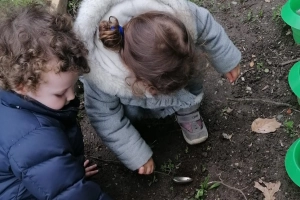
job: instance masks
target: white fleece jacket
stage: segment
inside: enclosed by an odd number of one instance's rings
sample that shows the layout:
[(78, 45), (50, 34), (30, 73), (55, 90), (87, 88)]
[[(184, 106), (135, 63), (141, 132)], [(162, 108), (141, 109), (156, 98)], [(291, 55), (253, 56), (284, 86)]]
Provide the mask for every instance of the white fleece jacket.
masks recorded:
[(164, 95), (152, 96), (148, 93), (143, 97), (137, 97), (133, 95), (131, 88), (127, 83), (125, 79), (129, 76), (129, 71), (122, 63), (118, 54), (105, 48), (102, 43), (98, 38), (98, 25), (101, 20), (108, 20), (109, 16), (114, 16), (118, 18), (120, 25), (124, 25), (134, 16), (150, 11), (164, 11), (172, 14), (182, 21), (190, 32), (195, 43), (198, 46), (202, 45), (209, 56), (212, 64), (218, 72), (223, 73), (231, 71), (239, 62), (241, 58), (240, 51), (235, 47), (222, 28), (213, 18), (207, 10), (192, 3), (186, 0), (83, 0), (80, 6), (79, 12), (75, 23), (74, 30), (85, 44), (89, 51), (88, 60), (92, 71), (84, 77), (85, 97), (85, 102), (86, 110), (93, 126), (103, 141), (118, 157), (127, 167), (133, 170), (137, 169), (143, 165), (152, 155), (152, 151), (136, 130), (131, 124), (128, 118), (140, 116), (164, 117), (173, 113), (181, 108), (186, 108), (199, 103), (202, 98), (202, 93), (196, 96), (183, 89), (172, 95)]

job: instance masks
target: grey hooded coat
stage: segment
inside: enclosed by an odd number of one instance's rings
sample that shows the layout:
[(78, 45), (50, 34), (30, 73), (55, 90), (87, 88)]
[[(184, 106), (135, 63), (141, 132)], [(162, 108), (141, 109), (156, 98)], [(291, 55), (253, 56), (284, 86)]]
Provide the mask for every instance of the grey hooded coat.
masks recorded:
[(199, 103), (202, 99), (202, 93), (196, 96), (183, 89), (172, 95), (161, 95), (153, 96), (145, 91), (145, 96), (141, 97), (134, 96), (130, 86), (127, 84), (125, 79), (129, 76), (129, 71), (122, 63), (118, 54), (105, 48), (102, 43), (98, 38), (98, 26), (100, 21), (104, 20), (108, 20), (109, 16), (113, 16), (117, 17), (121, 26), (125, 24), (134, 16), (150, 11), (163, 11), (168, 12), (179, 18), (186, 26), (190, 33), (196, 46), (202, 47), (209, 56), (211, 63), (219, 73), (227, 73), (237, 66), (241, 58), (241, 54), (228, 37), (221, 25), (216, 22), (209, 11), (186, 0), (84, 0), (81, 5), (79, 11), (75, 24), (75, 31), (85, 44), (89, 51), (89, 56), (88, 58), (91, 69), (90, 73), (84, 76), (85, 106), (87, 113), (94, 128), (103, 141), (129, 169), (134, 170), (139, 168), (151, 158), (152, 152), (150, 148), (141, 137), (129, 120), (133, 118), (140, 118), (144, 116), (160, 118), (172, 114), (181, 108), (186, 108)]

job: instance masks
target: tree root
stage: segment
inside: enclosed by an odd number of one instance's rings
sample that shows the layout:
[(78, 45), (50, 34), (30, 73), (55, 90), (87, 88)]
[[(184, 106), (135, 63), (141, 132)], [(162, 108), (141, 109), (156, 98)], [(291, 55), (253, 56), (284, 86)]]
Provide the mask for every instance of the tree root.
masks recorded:
[(300, 58), (298, 58), (296, 59), (291, 60), (281, 63), (280, 65), (282, 66), (292, 63), (299, 61), (300, 61)]
[(114, 160), (105, 160), (97, 158), (98, 157), (90, 156), (89, 155), (86, 157), (91, 158), (100, 162), (109, 163), (107, 164), (112, 164), (123, 165), (120, 161)]
[(260, 99), (244, 98), (227, 98), (227, 100), (235, 101), (240, 102), (246, 101), (249, 102), (258, 102), (262, 103), (271, 104), (278, 106), (281, 106), (288, 107), (295, 111), (300, 113), (300, 110), (298, 110), (293, 106), (290, 104), (281, 102), (277, 102), (269, 100)]
[(207, 184), (211, 184), (218, 183), (230, 189), (238, 191), (241, 195), (242, 194), (245, 200), (248, 200), (246, 196), (242, 190), (243, 189), (239, 189), (232, 186), (228, 185), (225, 183), (224, 182), (221, 178), (220, 176), (222, 175), (219, 175), (219, 177), (220, 181), (212, 181)]

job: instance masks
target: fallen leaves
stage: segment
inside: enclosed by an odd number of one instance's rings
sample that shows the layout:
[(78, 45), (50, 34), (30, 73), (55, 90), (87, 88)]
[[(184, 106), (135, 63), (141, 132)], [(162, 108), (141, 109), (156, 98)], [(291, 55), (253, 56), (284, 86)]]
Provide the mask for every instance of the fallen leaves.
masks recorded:
[(229, 135), (231, 134), (222, 133), (222, 135), (224, 139), (231, 140), (231, 139), (233, 135), (234, 134)]
[(251, 128), (253, 132), (260, 133), (268, 133), (275, 132), (277, 128), (279, 128), (281, 125), (281, 123), (277, 122), (275, 118), (270, 119), (256, 118), (252, 123)]
[(281, 187), (281, 182), (279, 181), (275, 182), (277, 183), (268, 182), (270, 183), (265, 182), (260, 179), (259, 180), (257, 183), (255, 180), (254, 184), (255, 183), (254, 187), (260, 190), (263, 194), (265, 198), (263, 199), (266, 200), (275, 200), (274, 194), (278, 191), (279, 191), (280, 185)]

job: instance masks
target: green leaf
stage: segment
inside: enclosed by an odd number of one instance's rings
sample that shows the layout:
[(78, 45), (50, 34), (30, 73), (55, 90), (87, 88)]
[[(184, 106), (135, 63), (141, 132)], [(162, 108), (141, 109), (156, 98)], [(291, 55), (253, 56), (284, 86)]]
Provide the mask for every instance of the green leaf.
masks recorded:
[(216, 188), (220, 186), (222, 184), (220, 182), (216, 182), (212, 184), (208, 189), (208, 190)]
[(204, 190), (202, 189), (198, 189), (196, 194), (195, 197), (196, 199), (200, 199), (198, 198), (203, 197), (204, 193)]

